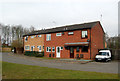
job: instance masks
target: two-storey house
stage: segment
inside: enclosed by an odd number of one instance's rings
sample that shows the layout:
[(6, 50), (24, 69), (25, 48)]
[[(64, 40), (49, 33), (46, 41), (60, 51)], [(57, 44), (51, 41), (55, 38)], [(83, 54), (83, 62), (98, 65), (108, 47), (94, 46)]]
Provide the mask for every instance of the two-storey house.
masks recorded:
[(36, 51), (40, 52), (44, 51), (44, 34), (36, 34), (32, 33), (30, 34), (24, 35), (23, 41), (24, 39), (23, 43), (24, 41), (23, 45), (24, 43), (24, 51)]
[[(42, 30), (34, 32), (34, 34), (30, 34), (33, 35), (31, 36), (40, 34), (44, 35), (44, 53), (45, 57), (63, 58), (74, 58), (79, 57), (85, 59), (94, 59), (96, 54), (98, 53), (98, 49), (103, 49), (104, 47), (104, 31), (99, 21), (95, 21), (97, 22), (92, 22), (80, 24), (71, 25), (60, 27), (58, 27), (50, 29)], [(32, 42), (29, 42), (28, 46), (29, 44), (31, 47)], [(34, 39), (34, 43), (36, 40), (37, 39)], [(25, 35), (29, 37), (30, 35)], [(38, 46), (37, 43), (36, 46)], [(40, 42), (39, 40), (38, 42)]]

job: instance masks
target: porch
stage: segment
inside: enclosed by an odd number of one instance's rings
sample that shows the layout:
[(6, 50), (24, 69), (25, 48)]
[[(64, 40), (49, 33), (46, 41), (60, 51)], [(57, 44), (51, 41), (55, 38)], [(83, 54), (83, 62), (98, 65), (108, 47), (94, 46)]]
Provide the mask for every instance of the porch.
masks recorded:
[(66, 50), (68, 50), (68, 57), (72, 59), (72, 58), (75, 59), (90, 59), (90, 47), (89, 42), (77, 42), (75, 43), (65, 43), (64, 47), (65, 47)]

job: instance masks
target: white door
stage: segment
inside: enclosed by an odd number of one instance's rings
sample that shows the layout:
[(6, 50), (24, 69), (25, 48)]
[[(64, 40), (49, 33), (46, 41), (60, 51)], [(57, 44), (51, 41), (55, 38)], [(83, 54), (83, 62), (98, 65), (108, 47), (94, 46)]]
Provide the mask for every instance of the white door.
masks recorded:
[(60, 47), (56, 47), (56, 57), (59, 58), (60, 58)]

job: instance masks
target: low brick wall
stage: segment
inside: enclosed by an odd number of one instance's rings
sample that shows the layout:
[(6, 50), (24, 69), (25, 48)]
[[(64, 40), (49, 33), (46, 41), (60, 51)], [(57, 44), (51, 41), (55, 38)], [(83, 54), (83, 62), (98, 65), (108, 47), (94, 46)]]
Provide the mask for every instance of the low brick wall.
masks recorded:
[(2, 50), (2, 52), (11, 52), (11, 48), (9, 47), (3, 47)]

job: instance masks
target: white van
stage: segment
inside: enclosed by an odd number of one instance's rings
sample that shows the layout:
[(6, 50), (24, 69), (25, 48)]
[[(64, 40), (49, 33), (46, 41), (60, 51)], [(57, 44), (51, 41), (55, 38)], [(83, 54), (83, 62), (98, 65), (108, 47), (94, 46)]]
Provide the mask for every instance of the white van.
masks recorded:
[(96, 55), (95, 60), (98, 61), (106, 61), (106, 62), (111, 60), (111, 54), (110, 50), (101, 50), (98, 52), (100, 53)]

